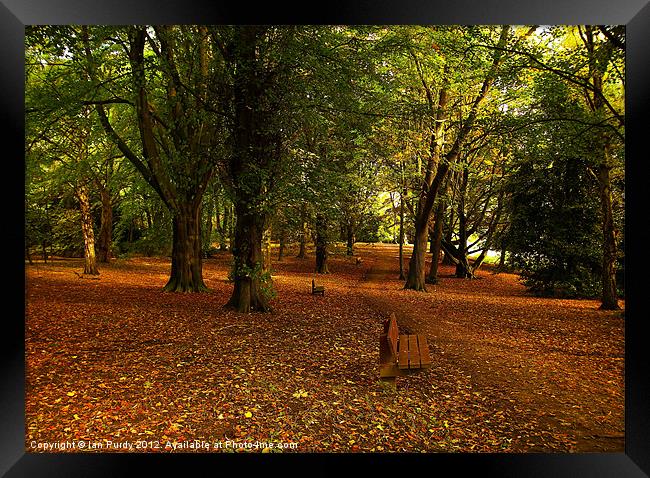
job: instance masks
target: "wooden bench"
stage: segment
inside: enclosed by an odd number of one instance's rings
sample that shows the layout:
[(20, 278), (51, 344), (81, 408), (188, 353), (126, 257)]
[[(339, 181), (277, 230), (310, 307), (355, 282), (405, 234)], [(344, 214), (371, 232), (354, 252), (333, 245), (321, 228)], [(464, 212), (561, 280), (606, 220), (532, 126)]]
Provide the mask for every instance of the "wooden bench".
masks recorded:
[(431, 367), (431, 362), (427, 340), (424, 335), (399, 335), (398, 328), (394, 312), (384, 324), (384, 332), (380, 338), (380, 379), (395, 384), (395, 377), (408, 375)]
[(324, 296), (325, 287), (323, 286), (318, 286), (315, 284), (315, 280), (312, 280), (312, 294), (322, 294), (320, 295)]

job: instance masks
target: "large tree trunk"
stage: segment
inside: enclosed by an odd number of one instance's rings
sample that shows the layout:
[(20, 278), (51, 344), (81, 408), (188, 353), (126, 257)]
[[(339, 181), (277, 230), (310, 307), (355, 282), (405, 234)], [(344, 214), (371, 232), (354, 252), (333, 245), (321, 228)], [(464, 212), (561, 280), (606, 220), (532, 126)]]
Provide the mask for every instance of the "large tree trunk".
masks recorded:
[(409, 263), (409, 267), (405, 285), (404, 288), (419, 291), (426, 291), (425, 278), (425, 258), (428, 242), (428, 224), (424, 227), (416, 228), (416, 232), (414, 237), (413, 250)]
[(327, 227), (325, 216), (319, 213), (318, 213), (316, 217), (316, 272), (320, 274), (325, 274), (329, 273), (327, 261), (328, 258), (326, 229)]
[(112, 204), (110, 194), (107, 188), (100, 188), (101, 202), (102, 206), (101, 211), (100, 228), (98, 244), (98, 260), (102, 263), (106, 263), (110, 262), (112, 237), (112, 218), (113, 214), (112, 209)]
[(172, 258), (170, 279), (164, 287), (164, 291), (179, 292), (198, 292), (207, 290), (202, 277), (201, 225), (200, 208), (199, 204), (181, 204), (177, 210), (173, 211), (173, 235)]
[(95, 248), (95, 243), (93, 227), (93, 220), (91, 212), (90, 202), (86, 185), (80, 185), (75, 192), (75, 194), (79, 202), (81, 217), (81, 224), (84, 242), (84, 274), (95, 275), (99, 274), (96, 261)]
[(237, 204), (236, 209), (237, 218), (236, 222), (234, 243), (232, 250), (234, 257), (234, 265), (232, 274), (234, 285), (232, 296), (226, 306), (234, 308), (237, 312), (246, 313), (254, 311), (265, 312), (271, 310), (268, 301), (263, 292), (263, 287), (271, 286), (265, 282), (266, 278), (262, 271), (263, 263), (262, 242), (264, 227), (264, 219), (248, 212), (245, 204), (241, 205)]

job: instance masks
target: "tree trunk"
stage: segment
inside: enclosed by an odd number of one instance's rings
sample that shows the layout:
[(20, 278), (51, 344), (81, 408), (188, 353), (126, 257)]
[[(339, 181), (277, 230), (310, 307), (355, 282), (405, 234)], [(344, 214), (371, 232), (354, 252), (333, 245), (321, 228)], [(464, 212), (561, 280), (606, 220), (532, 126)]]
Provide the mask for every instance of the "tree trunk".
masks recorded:
[(263, 262), (262, 243), (264, 227), (264, 219), (247, 212), (246, 204), (237, 204), (236, 209), (237, 218), (236, 222), (234, 243), (232, 249), (234, 260), (232, 275), (234, 286), (232, 295), (226, 306), (234, 308), (237, 312), (248, 313), (253, 311), (266, 312), (271, 309), (262, 289), (270, 286), (265, 280), (267, 276), (262, 273)]
[(303, 229), (300, 234), (299, 245), (299, 251), (297, 257), (297, 258), (304, 259), (306, 256), (306, 235), (304, 225), (303, 223)]
[(445, 205), (443, 201), (439, 201), (435, 214), (435, 220), (432, 241), (431, 240), (432, 250), (432, 258), (430, 267), (426, 282), (430, 284), (436, 284), (438, 281), (438, 266), (442, 240)]
[(406, 192), (405, 188), (400, 195), (400, 206), (399, 229), (399, 280), (405, 280), (404, 269), (403, 253), (404, 237), (404, 210), (405, 206), (404, 203)]
[(499, 261), (498, 266), (498, 270), (504, 270), (504, 269), (506, 265), (506, 259), (507, 247), (506, 243), (502, 240), (500, 246), (501, 247)]
[[(232, 229), (230, 225), (231, 221), (230, 214), (231, 209), (230, 205), (224, 203), (223, 221), (222, 226), (220, 224), (220, 250), (225, 251), (229, 248), (226, 242), (226, 238), (231, 239), (231, 231)], [(232, 242), (229, 243), (232, 244)]]
[[(607, 159), (600, 164), (598, 169), (599, 191), (601, 200), (603, 244), (602, 273), (601, 279), (602, 287), (601, 309), (608, 310), (616, 310), (620, 309), (616, 284), (616, 269), (617, 247), (616, 235), (613, 216), (611, 192), (610, 168)], [(607, 145), (605, 145), (605, 156), (608, 156)]]
[[(600, 129), (594, 150), (596, 151), (598, 186), (601, 205), (602, 217), (602, 232), (603, 236), (602, 245), (601, 300), (601, 309), (610, 310), (616, 310), (620, 309), (617, 298), (616, 275), (617, 242), (612, 207), (610, 171), (612, 167), (610, 157), (610, 142), (607, 131)], [(612, 54), (612, 46), (610, 42), (596, 49), (595, 39), (598, 34), (593, 26), (585, 26), (586, 35), (583, 39), (589, 52), (589, 66), (593, 89), (593, 96), (590, 102), (592, 110), (599, 120), (605, 117), (605, 107), (603, 99), (603, 76)]]
[(100, 228), (98, 246), (98, 260), (102, 263), (109, 263), (111, 255), (112, 231), (112, 204), (110, 194), (107, 188), (100, 188), (101, 202), (102, 205), (101, 212)]
[(456, 265), (456, 277), (461, 278), (473, 278), (474, 276), (471, 268), (469, 264), (467, 254), (468, 250), (467, 245), (468, 236), (467, 229), (467, 217), (465, 211), (465, 201), (469, 175), (469, 170), (466, 163), (465, 163), (463, 168), (458, 205), (458, 218), (459, 222), (458, 239), (458, 261)]
[(207, 291), (202, 276), (201, 224), (200, 207), (198, 203), (192, 204), (181, 204), (177, 210), (173, 211), (173, 238), (171, 272), (169, 280), (162, 290), (172, 292), (196, 292)]
[(282, 262), (284, 258), (285, 242), (285, 232), (283, 228), (280, 233), (279, 242), (278, 262)]
[(299, 251), (297, 257), (304, 260), (306, 252), (306, 239), (307, 235), (306, 230), (306, 208), (304, 203), (301, 208), (301, 228), (299, 240)]
[(353, 226), (350, 221), (346, 225), (346, 232), (347, 246), (346, 255), (348, 256), (352, 256), (354, 255), (353, 250), (355, 239), (354, 230)]
[(316, 272), (320, 274), (325, 274), (329, 273), (327, 261), (328, 257), (326, 231), (327, 226), (325, 218), (322, 214), (318, 213), (316, 217)]
[(93, 219), (91, 213), (90, 203), (87, 188), (84, 184), (76, 189), (75, 194), (79, 202), (81, 217), (81, 224), (84, 241), (84, 257), (85, 261), (83, 274), (95, 275), (99, 275), (96, 261), (95, 248), (95, 243), (93, 227)]
[(424, 227), (416, 228), (413, 245), (413, 251), (409, 263), (408, 273), (404, 289), (410, 289), (418, 291), (426, 291), (425, 278), (425, 257), (428, 241), (428, 224)]
[(30, 249), (26, 241), (25, 244), (25, 253), (29, 263), (31, 265), (33, 264), (33, 260), (31, 256)]

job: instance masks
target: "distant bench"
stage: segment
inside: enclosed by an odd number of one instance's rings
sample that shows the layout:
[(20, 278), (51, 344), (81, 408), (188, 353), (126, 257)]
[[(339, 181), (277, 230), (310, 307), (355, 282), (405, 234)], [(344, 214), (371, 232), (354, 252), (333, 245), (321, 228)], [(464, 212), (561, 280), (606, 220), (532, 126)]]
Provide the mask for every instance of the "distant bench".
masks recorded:
[(323, 296), (324, 296), (325, 287), (323, 286), (318, 286), (316, 285), (314, 280), (312, 280), (312, 294), (319, 294)]
[(395, 377), (402, 376), (417, 372), (431, 367), (431, 362), (427, 340), (424, 335), (399, 335), (399, 331), (394, 313), (391, 313), (390, 317), (384, 324), (384, 332), (380, 338), (380, 380), (395, 383)]

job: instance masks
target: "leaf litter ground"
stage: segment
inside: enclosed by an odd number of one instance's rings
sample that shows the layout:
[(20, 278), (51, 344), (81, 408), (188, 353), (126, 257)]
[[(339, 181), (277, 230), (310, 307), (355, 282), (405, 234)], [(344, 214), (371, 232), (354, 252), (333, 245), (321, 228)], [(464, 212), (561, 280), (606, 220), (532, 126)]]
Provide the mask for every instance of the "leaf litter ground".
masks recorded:
[[(397, 275), (397, 249), (393, 246), (356, 245), (356, 252), (363, 262), (332, 254), (329, 275), (315, 275), (313, 255), (303, 260), (290, 257), (273, 264), (276, 297), (272, 314), (239, 314), (223, 308), (233, 287), (226, 280), (230, 257), (226, 253), (204, 261), (204, 279), (211, 292), (196, 294), (165, 293), (161, 291), (169, 275), (169, 260), (161, 258), (135, 258), (104, 265), (98, 280), (78, 279), (81, 260), (63, 259), (26, 266), (26, 450), (45, 451), (37, 444), (70, 442), (103, 443), (103, 448), (82, 451), (183, 451), (263, 451), (265, 443), (276, 445), (264, 451), (309, 452), (624, 452), (624, 314), (599, 310), (597, 301), (548, 299), (529, 296), (515, 275), (480, 270), (476, 280), (455, 279), (451, 267), (441, 266), (441, 281), (426, 293), (403, 290)], [(395, 391), (378, 381), (378, 344), (383, 322), (394, 311), (402, 333), (426, 334), (432, 354), (433, 368), (407, 377), (398, 377)], [(311, 279), (327, 287), (324, 297), (310, 295)], [(139, 443), (139, 448), (106, 448), (114, 445)], [(188, 448), (188, 443), (209, 444)]]

